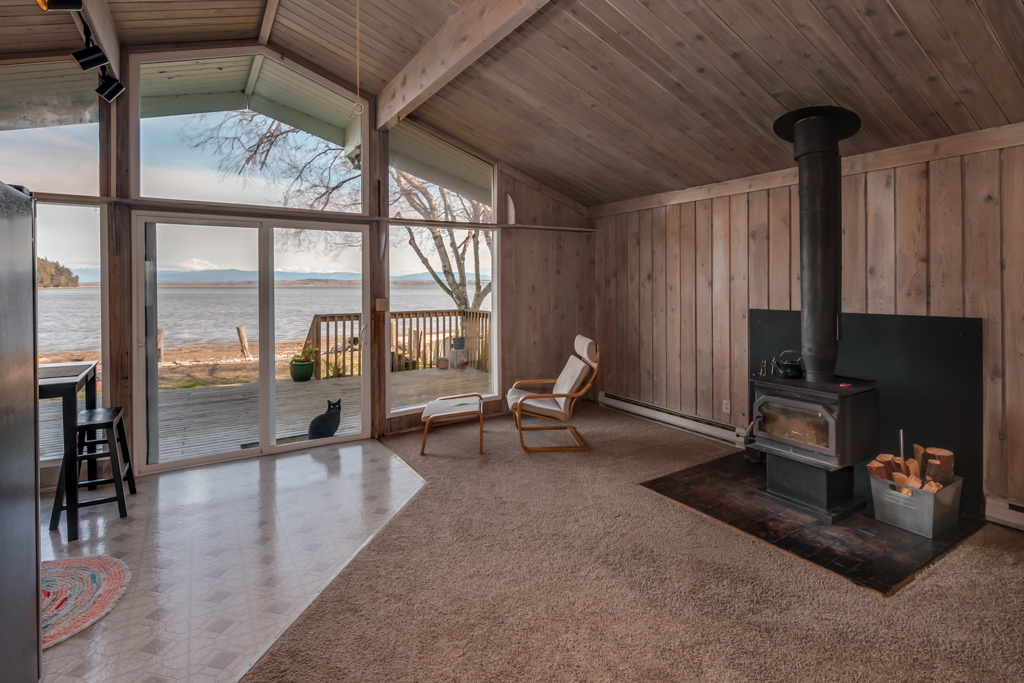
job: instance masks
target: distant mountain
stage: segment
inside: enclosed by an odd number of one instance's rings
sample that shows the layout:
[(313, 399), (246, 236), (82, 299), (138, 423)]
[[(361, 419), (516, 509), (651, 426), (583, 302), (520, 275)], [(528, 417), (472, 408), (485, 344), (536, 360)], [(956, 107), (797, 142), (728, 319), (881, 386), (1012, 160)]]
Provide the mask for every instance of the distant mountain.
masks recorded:
[(72, 268), (74, 274), (78, 276), (80, 284), (91, 283), (99, 283), (101, 280), (100, 273), (100, 269), (96, 268)]
[(176, 269), (190, 271), (202, 271), (220, 269), (216, 265), (207, 261), (193, 257), (178, 265)]
[[(191, 270), (188, 271), (160, 269), (158, 273), (159, 282), (257, 282), (259, 273), (255, 270), (221, 269)], [(343, 281), (360, 280), (362, 276), (358, 273), (346, 272), (275, 272), (275, 281), (325, 280), (339, 280)], [(100, 281), (100, 270), (93, 268), (77, 268), (72, 270), (79, 278), (80, 283), (96, 283)], [(390, 277), (391, 281), (430, 281), (434, 278), (427, 272)], [(482, 281), (488, 281), (492, 278), (485, 274), (480, 276)], [(467, 273), (467, 281), (475, 280), (473, 273)]]
[[(158, 281), (163, 282), (258, 282), (258, 271), (252, 270), (226, 269), (217, 269), (213, 270), (198, 270), (188, 271), (158, 270)], [(359, 280), (362, 276), (358, 273), (344, 272), (306, 273), (298, 272), (275, 272), (275, 281), (323, 280)]]
[[(429, 272), (426, 272), (421, 273), (397, 276), (392, 276), (389, 280), (396, 281), (429, 281), (433, 279)], [(472, 273), (466, 273), (467, 281), (471, 281), (475, 280), (475, 275)], [(488, 281), (491, 279), (490, 275), (481, 274), (481, 281)]]
[(231, 269), (199, 270), (181, 271), (159, 269), (157, 276), (158, 282), (256, 282), (258, 278), (258, 271)]

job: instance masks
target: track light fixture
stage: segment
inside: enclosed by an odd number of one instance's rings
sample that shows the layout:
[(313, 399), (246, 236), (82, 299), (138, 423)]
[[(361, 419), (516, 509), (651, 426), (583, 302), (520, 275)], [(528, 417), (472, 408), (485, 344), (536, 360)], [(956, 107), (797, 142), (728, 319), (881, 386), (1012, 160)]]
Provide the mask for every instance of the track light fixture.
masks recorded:
[(117, 79), (110, 75), (105, 66), (101, 66), (101, 78), (99, 87), (94, 91), (109, 103), (114, 101), (120, 94), (124, 92), (125, 88)]
[(99, 46), (91, 45), (81, 50), (72, 53), (72, 56), (82, 69), (85, 71), (100, 67), (109, 63), (109, 60)]
[(37, 5), (44, 11), (82, 11), (83, 7), (83, 0), (36, 0)]

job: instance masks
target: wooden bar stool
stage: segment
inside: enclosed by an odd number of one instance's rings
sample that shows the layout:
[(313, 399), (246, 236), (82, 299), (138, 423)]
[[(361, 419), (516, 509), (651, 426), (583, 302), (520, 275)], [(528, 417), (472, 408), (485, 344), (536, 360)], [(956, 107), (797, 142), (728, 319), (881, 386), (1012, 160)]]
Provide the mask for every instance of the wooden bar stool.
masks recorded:
[[(74, 509), (117, 501), (120, 518), (128, 515), (123, 483), (127, 480), (130, 493), (134, 495), (136, 491), (134, 475), (123, 418), (123, 408), (106, 408), (82, 411), (78, 414), (77, 437), (77, 464), (88, 463), (89, 479), (77, 483), (79, 488), (87, 487), (91, 490), (100, 484), (114, 483), (115, 496), (81, 502), (74, 505)], [(56, 530), (59, 525), (61, 512), (68, 509), (65, 503), (65, 462), (62, 466), (49, 529)], [(108, 478), (97, 479), (95, 464), (98, 458), (109, 458), (112, 476)], [(106, 435), (94, 438), (90, 435), (103, 431)], [(105, 445), (105, 451), (96, 449)]]

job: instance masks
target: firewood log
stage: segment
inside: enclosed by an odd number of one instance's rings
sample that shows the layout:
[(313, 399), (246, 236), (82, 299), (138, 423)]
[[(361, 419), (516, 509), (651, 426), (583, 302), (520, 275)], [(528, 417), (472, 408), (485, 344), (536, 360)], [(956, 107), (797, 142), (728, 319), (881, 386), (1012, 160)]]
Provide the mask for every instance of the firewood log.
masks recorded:
[(909, 477), (901, 472), (894, 472), (892, 476), (893, 481), (899, 484), (907, 484)]
[(920, 479), (922, 472), (919, 464), (916, 459), (911, 459), (906, 462), (909, 471), (909, 475)]
[(950, 451), (945, 449), (933, 447), (926, 448), (926, 454), (929, 459), (939, 460), (941, 467), (952, 466), (954, 454)]
[(889, 479), (888, 471), (884, 465), (876, 460), (868, 463), (867, 465), (867, 469), (870, 475), (884, 479)]
[(898, 486), (894, 484), (889, 485), (890, 490), (891, 490), (906, 496), (913, 496), (912, 492), (906, 488), (902, 486)]
[(887, 478), (892, 479), (892, 474), (895, 470), (894, 457), (892, 454), (881, 454), (875, 459), (885, 466), (888, 474)]
[(926, 464), (925, 448), (919, 445), (914, 444), (913, 448), (914, 452), (914, 458), (917, 462), (921, 472), (924, 472)]
[(923, 490), (934, 493), (942, 489), (942, 485), (937, 482), (932, 481), (924, 485)]
[(916, 476), (911, 475), (908, 479), (907, 484), (909, 486), (916, 489), (922, 489), (922, 483), (920, 478)]
[(938, 461), (939, 465), (938, 475), (933, 478), (944, 486), (954, 483), (954, 454), (950, 451), (940, 448), (929, 448), (925, 450), (929, 458)]
[(931, 459), (927, 461), (926, 473), (926, 477), (934, 480), (938, 480), (940, 465), (938, 460)]

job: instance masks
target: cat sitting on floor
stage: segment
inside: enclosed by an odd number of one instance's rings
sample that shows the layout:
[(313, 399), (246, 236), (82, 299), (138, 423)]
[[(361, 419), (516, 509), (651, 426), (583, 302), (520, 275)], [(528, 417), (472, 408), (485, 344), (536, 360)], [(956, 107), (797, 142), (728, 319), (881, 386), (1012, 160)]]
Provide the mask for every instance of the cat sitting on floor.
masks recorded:
[(311, 421), (308, 431), (308, 439), (312, 440), (314, 439), (329, 438), (334, 436), (340, 424), (341, 410), (341, 399), (336, 402), (328, 401), (328, 408), (326, 412), (317, 416)]

